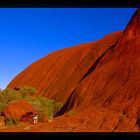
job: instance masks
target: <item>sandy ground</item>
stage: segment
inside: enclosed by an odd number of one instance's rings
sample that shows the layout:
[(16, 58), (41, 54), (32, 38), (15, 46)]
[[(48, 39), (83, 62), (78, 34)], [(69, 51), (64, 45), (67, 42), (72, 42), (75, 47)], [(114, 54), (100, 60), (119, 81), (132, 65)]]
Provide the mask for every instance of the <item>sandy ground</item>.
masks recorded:
[(0, 128), (0, 132), (70, 132), (71, 130), (71, 129), (63, 127), (56, 127), (52, 125), (54, 124), (50, 123), (39, 123), (37, 124), (24, 124), (23, 126), (19, 126), (3, 127)]
[[(33, 124), (25, 124), (22, 126), (12, 126), (2, 127), (0, 128), (0, 132), (31, 132), (36, 131), (34, 132), (39, 132), (42, 130), (43, 132), (42, 128), (46, 130), (43, 131), (47, 131), (48, 130), (49, 132), (49, 129), (47, 129), (47, 124), (49, 123), (40, 123), (36, 124), (35, 125)], [(41, 130), (40, 129), (41, 127)]]

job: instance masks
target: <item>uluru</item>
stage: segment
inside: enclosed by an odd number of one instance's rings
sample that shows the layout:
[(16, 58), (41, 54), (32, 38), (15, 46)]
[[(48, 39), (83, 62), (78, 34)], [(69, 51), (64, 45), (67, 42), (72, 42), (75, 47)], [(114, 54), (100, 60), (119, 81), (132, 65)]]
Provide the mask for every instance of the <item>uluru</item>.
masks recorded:
[[(17, 95), (23, 86), (32, 87), (36, 90), (32, 97), (39, 97), (42, 102), (45, 100), (44, 98), (63, 104), (60, 109), (56, 112), (51, 122), (42, 122), (32, 126), (29, 130), (28, 125), (17, 129), (16, 127), (7, 129), (9, 131), (46, 132), (140, 132), (140, 61), (140, 8), (138, 8), (133, 15), (124, 30), (108, 34), (101, 39), (94, 42), (83, 43), (72, 47), (66, 48), (53, 52), (42, 58), (34, 62), (16, 76), (7, 86), (8, 89), (14, 90)], [(4, 127), (1, 131), (8, 131)]]

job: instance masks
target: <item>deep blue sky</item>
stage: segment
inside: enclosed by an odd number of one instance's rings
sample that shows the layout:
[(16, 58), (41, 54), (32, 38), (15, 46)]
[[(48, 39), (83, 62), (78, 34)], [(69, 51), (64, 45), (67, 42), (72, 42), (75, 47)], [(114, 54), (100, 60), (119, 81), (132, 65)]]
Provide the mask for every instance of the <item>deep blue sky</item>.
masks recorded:
[(125, 28), (136, 8), (0, 8), (0, 69), (0, 88), (4, 88), (16, 75), (28, 66), (33, 62), (56, 50), (87, 42), (89, 42), (97, 40), (109, 33), (121, 30)]

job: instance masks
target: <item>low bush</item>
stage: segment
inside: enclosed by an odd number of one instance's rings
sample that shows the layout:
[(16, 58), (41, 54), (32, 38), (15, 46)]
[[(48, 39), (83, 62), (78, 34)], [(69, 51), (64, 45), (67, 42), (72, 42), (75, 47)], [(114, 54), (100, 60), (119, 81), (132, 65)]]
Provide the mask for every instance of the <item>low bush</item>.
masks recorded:
[(37, 111), (38, 112), (40, 113), (40, 116), (44, 116), (42, 115), (46, 116), (47, 114), (48, 118), (48, 119), (53, 117), (62, 107), (63, 105), (62, 103), (58, 103), (53, 100), (49, 99), (45, 98), (47, 97), (38, 96), (34, 97), (30, 96), (27, 96), (23, 99), (25, 99), (32, 104)]
[(0, 112), (11, 102), (17, 100), (21, 100), (22, 98), (21, 93), (20, 95), (17, 91), (9, 89), (9, 88), (4, 89), (6, 90), (1, 91), (0, 96)]
[(6, 125), (15, 125), (19, 123), (20, 122), (20, 118), (14, 118), (8, 117), (10, 118), (6, 118)]
[(76, 114), (76, 112), (74, 111), (69, 111), (67, 114), (70, 116), (72, 116)]
[[(45, 116), (49, 117), (47, 118), (49, 119), (53, 118), (53, 116), (62, 108), (63, 104), (50, 99), (45, 98), (47, 97), (37, 96), (33, 96), (36, 92), (36, 90), (35, 89), (31, 87), (24, 86), (22, 87), (18, 90), (14, 90), (7, 88), (5, 90), (1, 91), (0, 96), (0, 112), (9, 104), (15, 101), (19, 100), (24, 99), (30, 103), (32, 104), (35, 109), (39, 114), (39, 119), (42, 120), (44, 115)], [(18, 122), (18, 121), (14, 119), (14, 120), (10, 118), (7, 119), (7, 124), (12, 124)]]
[(14, 125), (14, 120), (11, 118), (6, 118), (6, 125)]
[(32, 87), (24, 86), (19, 89), (20, 94), (24, 97), (28, 95), (33, 96), (37, 91)]

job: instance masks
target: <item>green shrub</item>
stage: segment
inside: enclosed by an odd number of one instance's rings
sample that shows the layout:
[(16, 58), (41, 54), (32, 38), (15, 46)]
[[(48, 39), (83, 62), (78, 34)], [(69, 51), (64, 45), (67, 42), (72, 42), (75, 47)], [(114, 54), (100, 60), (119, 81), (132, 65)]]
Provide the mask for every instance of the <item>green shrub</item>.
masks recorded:
[(54, 114), (55, 116), (57, 112), (63, 107), (63, 103), (57, 102), (55, 102), (54, 105)]
[(58, 103), (53, 100), (49, 99), (45, 98), (47, 97), (38, 96), (34, 97), (30, 96), (27, 96), (23, 99), (25, 99), (32, 104), (37, 111), (38, 112), (39, 112), (41, 117), (42, 115), (46, 116), (47, 114), (48, 118), (52, 118), (55, 114), (56, 113), (61, 109), (63, 105), (62, 103)]
[(26, 95), (31, 95), (31, 96), (35, 94), (37, 91), (32, 87), (24, 86), (22, 87), (21, 87), (19, 91), (23, 97), (28, 96)]
[(8, 117), (10, 118), (6, 118), (6, 125), (16, 125), (20, 122), (20, 118), (14, 118)]
[[(35, 109), (39, 114), (40, 121), (43, 117), (43, 116), (47, 116), (49, 120), (50, 119), (53, 118), (54, 115), (62, 108), (63, 104), (50, 99), (45, 98), (47, 97), (37, 96), (33, 96), (36, 92), (36, 90), (35, 89), (31, 87), (24, 86), (22, 87), (18, 90), (14, 90), (7, 88), (5, 90), (1, 91), (0, 96), (0, 112), (9, 104), (14, 102), (18, 100), (24, 99), (30, 103), (32, 104)], [(15, 120), (8, 118), (7, 121), (8, 125), (9, 124), (17, 123), (19, 121), (15, 119)]]
[(74, 111), (69, 111), (67, 114), (70, 116), (72, 116), (76, 114), (76, 112)]
[(0, 92), (0, 112), (10, 103), (14, 101), (20, 100), (24, 98), (24, 97), (28, 95), (32, 95), (37, 92), (36, 91), (34, 88), (25, 86), (24, 87), (20, 87), (22, 88), (18, 91), (19, 90), (15, 90), (7, 88), (4, 90)]
[(22, 98), (21, 94), (18, 93), (18, 91), (12, 90), (8, 88), (7, 88), (1, 92), (0, 95), (0, 112), (11, 102), (17, 100), (21, 100)]
[(17, 92), (19, 91), (8, 89), (10, 88), (7, 88), (1, 92), (0, 97), (1, 97), (0, 100), (7, 102), (7, 103), (14, 100), (18, 100), (22, 99), (22, 96)]
[(14, 120), (11, 118), (6, 118), (6, 125), (14, 125)]

